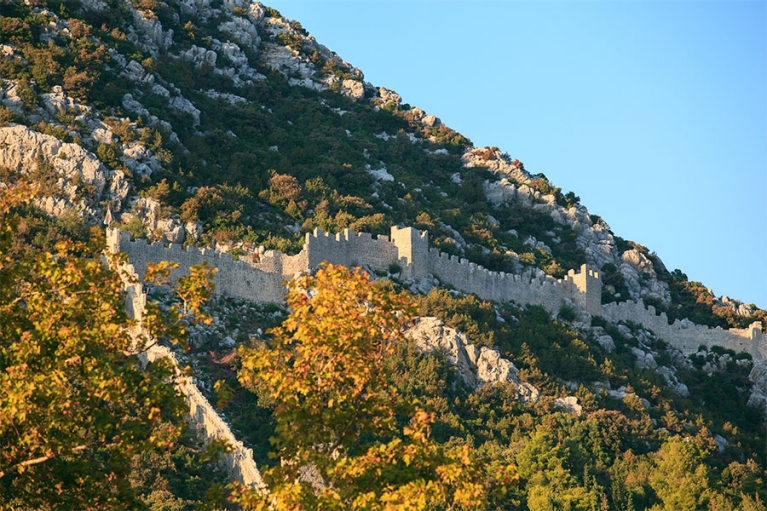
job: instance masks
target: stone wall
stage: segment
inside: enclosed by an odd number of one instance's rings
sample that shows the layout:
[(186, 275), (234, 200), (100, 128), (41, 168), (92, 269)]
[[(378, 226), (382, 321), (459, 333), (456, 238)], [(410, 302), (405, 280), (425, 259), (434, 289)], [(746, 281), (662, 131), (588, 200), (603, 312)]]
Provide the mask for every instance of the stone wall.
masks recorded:
[(695, 352), (699, 346), (719, 345), (737, 351), (746, 351), (756, 358), (767, 358), (767, 347), (763, 341), (760, 323), (755, 323), (746, 329), (711, 329), (680, 320), (669, 326), (665, 315), (656, 315), (653, 308), (646, 309), (641, 301), (601, 305), (601, 280), (598, 272), (583, 265), (578, 272), (571, 270), (562, 280), (527, 272), (520, 275), (490, 271), (469, 261), (428, 248), (428, 235), (414, 229), (391, 227), (391, 239), (385, 236), (373, 237), (367, 233), (356, 234), (347, 228), (342, 234), (330, 235), (319, 229), (307, 234), (302, 252), (292, 257), (276, 251), (261, 251), (254, 256), (235, 261), (228, 255), (205, 249), (165, 246), (160, 243), (148, 244), (142, 240), (131, 242), (127, 234), (112, 230), (108, 234), (108, 242), (112, 250), (127, 252), (140, 277), (144, 276), (147, 262), (166, 260), (178, 262), (180, 266), (173, 277), (188, 273), (189, 267), (206, 260), (220, 270), (214, 278), (217, 292), (239, 298), (263, 302), (280, 302), (284, 300), (284, 281), (298, 273), (317, 268), (323, 261), (348, 266), (363, 266), (376, 270), (387, 270), (392, 263), (401, 265), (403, 278), (422, 278), (431, 274), (459, 290), (476, 295), (484, 299), (501, 302), (512, 301), (520, 305), (539, 304), (555, 315), (565, 303), (575, 303), (591, 315), (600, 315), (611, 321), (632, 321), (643, 325), (685, 353)]
[[(229, 452), (221, 454), (220, 461), (232, 479), (246, 486), (265, 491), (266, 487), (258, 470), (251, 450), (235, 437), (228, 425), (201, 393), (190, 376), (183, 376), (177, 356), (167, 347), (155, 344), (148, 349), (138, 352), (139, 359), (144, 366), (148, 363), (165, 358), (171, 361), (176, 371), (175, 385), (186, 401), (189, 407), (187, 420), (198, 436), (206, 443), (216, 439), (225, 442), (230, 448)], [(136, 320), (136, 325), (132, 328), (131, 335), (134, 340), (134, 348), (136, 351), (142, 338), (149, 338), (148, 332), (144, 331), (141, 324), (146, 306), (146, 297), (133, 264), (124, 264), (117, 268), (121, 275), (126, 293), (125, 305), (128, 316)], [(113, 236), (107, 248), (114, 253), (116, 247)]]
[(428, 251), (427, 272), (439, 277), (443, 281), (462, 291), (475, 294), (481, 298), (500, 302), (513, 301), (521, 305), (531, 304), (540, 305), (556, 315), (567, 299), (575, 302), (591, 314), (600, 314), (601, 283), (596, 272), (583, 265), (579, 274), (572, 270), (562, 279), (556, 279), (547, 275), (539, 276), (526, 273), (521, 275), (490, 271), (465, 259), (439, 252), (435, 248)]
[[(199, 390), (190, 377), (183, 377), (179, 376), (176, 381), (176, 387), (184, 397), (189, 407), (187, 419), (199, 438), (207, 443), (215, 439), (223, 441), (230, 447), (229, 452), (220, 455), (220, 462), (227, 471), (232, 479), (246, 486), (265, 490), (265, 485), (254, 461), (252, 451), (236, 438), (229, 427)], [(143, 364), (164, 358), (170, 359), (175, 367), (179, 368), (179, 363), (174, 353), (168, 347), (156, 345), (140, 355)]]
[(185, 248), (174, 244), (166, 246), (161, 243), (150, 244), (143, 240), (130, 241), (130, 236), (126, 233), (110, 229), (107, 241), (109, 250), (117, 252), (126, 252), (140, 280), (145, 278), (148, 262), (171, 261), (178, 263), (179, 267), (171, 273), (172, 281), (189, 273), (189, 268), (205, 261), (219, 269), (213, 279), (217, 292), (232, 297), (265, 302), (279, 302), (284, 299), (283, 278), (283, 269), (295, 266), (296, 261), (283, 254), (269, 253), (264, 264), (265, 270), (244, 261), (235, 261), (230, 254), (192, 247)]
[(411, 228), (399, 228), (394, 225), (391, 229), (391, 237), (393, 245), (397, 248), (397, 255), (403, 268), (403, 275), (407, 278), (422, 278), (432, 273), (430, 264), (427, 232), (422, 233), (415, 229)]
[(244, 261), (264, 272), (280, 274), (284, 279), (290, 279), (296, 274), (305, 271), (310, 266), (308, 263), (308, 253), (303, 249), (298, 255), (290, 256), (278, 251), (271, 250), (267, 250), (260, 253), (257, 262), (250, 258), (243, 258)]
[(697, 352), (700, 346), (710, 347), (716, 345), (731, 349), (737, 352), (747, 352), (757, 359), (767, 359), (767, 345), (764, 341), (761, 322), (755, 322), (745, 329), (730, 329), (726, 330), (719, 327), (713, 328), (701, 325), (697, 325), (687, 320), (676, 320), (670, 325), (666, 313), (657, 314), (653, 306), (645, 307), (641, 300), (637, 302), (632, 301), (602, 305), (602, 316), (609, 321), (631, 321), (638, 323), (651, 330), (658, 336), (685, 354), (691, 354)]
[(324, 261), (349, 267), (358, 266), (364, 266), (377, 269), (386, 269), (391, 264), (398, 261), (398, 248), (385, 236), (380, 236), (374, 239), (371, 234), (365, 233), (356, 234), (348, 228), (336, 235), (325, 233), (317, 227), (313, 233), (307, 233), (304, 248), (301, 252), (307, 254), (307, 268), (317, 268)]

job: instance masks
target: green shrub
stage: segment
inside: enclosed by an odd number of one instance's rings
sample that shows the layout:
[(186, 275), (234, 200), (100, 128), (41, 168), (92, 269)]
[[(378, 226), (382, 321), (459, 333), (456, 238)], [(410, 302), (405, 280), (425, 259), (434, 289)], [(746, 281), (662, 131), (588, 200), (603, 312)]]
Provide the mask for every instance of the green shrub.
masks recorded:
[(131, 240), (140, 239), (147, 239), (147, 232), (143, 222), (138, 216), (132, 216), (128, 221), (121, 224), (120, 229), (130, 234)]
[(0, 127), (4, 127), (11, 123), (18, 123), (21, 121), (21, 117), (16, 114), (11, 110), (8, 107), (0, 105)]
[(558, 319), (571, 322), (577, 320), (577, 311), (573, 307), (566, 305), (562, 305), (559, 310), (557, 317)]

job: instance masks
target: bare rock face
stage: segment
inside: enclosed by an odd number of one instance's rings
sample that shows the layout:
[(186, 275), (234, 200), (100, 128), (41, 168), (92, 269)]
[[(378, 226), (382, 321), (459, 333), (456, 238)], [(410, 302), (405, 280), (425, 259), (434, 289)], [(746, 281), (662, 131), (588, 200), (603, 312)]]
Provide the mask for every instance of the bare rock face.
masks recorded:
[(130, 28), (128, 35), (129, 40), (139, 45), (150, 53), (153, 58), (157, 58), (160, 52), (167, 50), (173, 43), (173, 30), (163, 30), (162, 24), (158, 18), (147, 17), (142, 11), (133, 9), (133, 24)]
[(596, 341), (606, 350), (611, 353), (615, 350), (615, 344), (613, 339), (610, 335), (604, 334), (596, 338)]
[[(415, 340), (418, 347), (422, 352), (430, 353), (440, 349), (447, 357), (451, 364), (455, 366), (462, 380), (469, 386), (474, 387), (478, 386), (478, 380), (466, 349), (469, 344), (465, 336), (454, 329), (445, 326), (441, 320), (433, 317), (421, 317), (416, 325), (408, 332), (409, 336)], [(476, 358), (476, 347), (471, 345), (472, 354)]]
[(529, 183), (533, 177), (522, 167), (509, 159), (509, 158), (498, 150), (493, 151), (487, 148), (469, 148), (462, 156), (462, 160), (463, 166), (469, 168), (477, 166), (481, 166), (504, 176), (517, 183), (524, 184)]
[(484, 347), (478, 348), (470, 343), (464, 334), (444, 325), (442, 321), (433, 317), (420, 317), (418, 322), (407, 334), (415, 340), (418, 347), (422, 352), (429, 353), (439, 350), (445, 354), (450, 362), (455, 365), (458, 373), (465, 384), (471, 387), (477, 388), (488, 384), (492, 385), (501, 382), (510, 381), (516, 385), (519, 399), (524, 402), (537, 402), (540, 396), (540, 392), (530, 384), (522, 382), (518, 376), (518, 370), (511, 361), (502, 358), (497, 351)]
[(667, 366), (660, 366), (655, 369), (655, 372), (661, 375), (670, 389), (677, 394), (683, 397), (689, 397), (690, 393), (687, 387), (684, 383), (679, 382), (675, 371)]
[(653, 264), (645, 254), (635, 249), (625, 251), (622, 255), (619, 269), (629, 290), (632, 299), (638, 300), (640, 298), (651, 298), (659, 300), (666, 305), (670, 303), (671, 297), (666, 283), (658, 281)]
[(240, 44), (247, 47), (257, 48), (261, 42), (261, 38), (258, 32), (256, 25), (249, 19), (237, 17), (232, 17), (231, 19), (219, 25), (219, 30), (228, 34)]
[(755, 360), (753, 367), (749, 375), (749, 379), (753, 384), (752, 392), (746, 405), (762, 409), (765, 422), (767, 422), (767, 363), (763, 360)]
[(60, 111), (90, 111), (91, 108), (80, 104), (76, 99), (67, 96), (64, 92), (61, 86), (56, 85), (52, 88), (51, 92), (42, 94), (40, 96), (43, 101), (46, 111), (51, 115), (53, 115)]
[[(114, 176), (93, 154), (76, 144), (65, 143), (55, 137), (43, 134), (20, 125), (14, 125), (0, 128), (0, 165), (23, 175), (28, 175), (38, 170), (41, 164), (50, 168), (51, 179), (55, 180), (61, 191), (42, 200), (40, 204), (48, 214), (57, 215), (67, 208), (72, 208), (91, 217), (99, 217), (99, 204), (108, 181)], [(123, 184), (118, 183), (117, 189), (111, 191), (119, 194), (128, 193)], [(125, 198), (123, 195), (110, 198), (120, 201)]]
[(430, 127), (437, 127), (441, 125), (441, 120), (437, 117), (433, 115), (429, 114), (423, 117), (421, 121), (423, 125)]
[(342, 91), (344, 94), (354, 99), (359, 100), (363, 98), (365, 93), (364, 86), (361, 81), (348, 79), (344, 79), (341, 83)]
[(397, 105), (401, 104), (401, 96), (395, 92), (383, 87), (377, 88), (378, 95), (382, 104), (393, 103)]
[(151, 240), (160, 240), (179, 244), (184, 242), (186, 233), (186, 229), (177, 218), (173, 218), (166, 214), (158, 201), (148, 197), (137, 199), (133, 206), (133, 214), (141, 218), (143, 223), (147, 230), (148, 235)]
[(572, 415), (579, 416), (582, 414), (582, 406), (578, 402), (577, 397), (573, 396), (568, 396), (563, 398), (557, 398), (554, 403), (554, 406)]
[(644, 351), (639, 348), (635, 347), (631, 348), (636, 360), (636, 367), (643, 369), (655, 369), (658, 367), (652, 353)]

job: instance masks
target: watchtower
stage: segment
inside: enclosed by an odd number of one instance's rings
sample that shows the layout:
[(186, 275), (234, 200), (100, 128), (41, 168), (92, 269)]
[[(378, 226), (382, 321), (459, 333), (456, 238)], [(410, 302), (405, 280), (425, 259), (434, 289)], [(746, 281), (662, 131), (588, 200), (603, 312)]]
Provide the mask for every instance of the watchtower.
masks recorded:
[(580, 273), (575, 273), (572, 269), (568, 273), (569, 279), (572, 283), (573, 288), (572, 299), (582, 307), (590, 314), (595, 315), (601, 315), (601, 302), (602, 284), (598, 270), (591, 269), (584, 263), (580, 269)]
[(428, 232), (422, 233), (411, 227), (399, 228), (392, 225), (390, 239), (397, 249), (398, 257), (403, 264), (403, 276), (412, 277), (423, 277), (429, 274), (428, 261)]

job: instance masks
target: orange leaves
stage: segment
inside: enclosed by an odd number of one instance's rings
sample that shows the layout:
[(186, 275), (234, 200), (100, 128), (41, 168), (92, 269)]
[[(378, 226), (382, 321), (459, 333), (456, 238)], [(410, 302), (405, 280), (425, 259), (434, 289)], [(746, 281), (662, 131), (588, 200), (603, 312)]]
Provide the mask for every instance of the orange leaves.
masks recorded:
[[(314, 509), (362, 510), (485, 509), (491, 480), (498, 487), (515, 482), (510, 479), (496, 480), (489, 476), (472, 448), (465, 445), (446, 447), (430, 438), (434, 416), (401, 396), (386, 374), (384, 357), (401, 336), (403, 327), (415, 312), (413, 303), (408, 295), (393, 293), (360, 271), (327, 264), (314, 275), (292, 281), (287, 303), (292, 312), (284, 323), (270, 332), (275, 336), (269, 347), (241, 348), (240, 381), (251, 388), (258, 387), (273, 399), (276, 425), (275, 451), (284, 462), (265, 473), (271, 491), (267, 497), (241, 493), (233, 497), (246, 509), (305, 510)], [(412, 417), (408, 426), (400, 430), (396, 419), (406, 413)], [(306, 472), (315, 474), (309, 481)]]
[[(280, 444), (288, 448), (319, 443), (350, 445), (363, 433), (381, 433), (393, 423), (390, 402), (378, 389), (388, 389), (384, 373), (381, 347), (391, 342), (400, 333), (402, 326), (414, 309), (407, 301), (385, 292), (362, 271), (352, 271), (340, 266), (326, 265), (313, 276), (306, 276), (292, 282), (287, 301), (292, 313), (281, 326), (271, 330), (274, 338), (271, 350), (242, 349), (243, 371), (240, 375), (241, 381), (263, 385), (277, 404), (277, 414), (284, 414), (284, 434), (300, 431), (302, 436)], [(385, 422), (374, 418), (387, 417)], [(303, 396), (301, 400), (293, 399), (297, 395)]]
[(116, 487), (113, 480), (114, 469), (125, 470), (127, 451), (141, 452), (152, 444), (165, 447), (178, 437), (177, 433), (157, 431), (172, 417), (179, 419), (185, 403), (166, 382), (168, 372), (162, 364), (152, 364), (146, 372), (139, 369), (137, 360), (127, 354), (133, 342), (127, 330), (130, 323), (124, 311), (124, 296), (119, 276), (104, 265), (95, 250), (98, 240), (88, 246), (83, 243), (56, 244), (54, 254), (26, 244), (10, 211), (24, 202), (12, 197), (14, 189), (0, 189), (0, 390), (0, 472), (13, 475), (0, 480), (0, 494), (16, 496), (19, 500), (9, 505), (40, 509), (55, 507), (77, 509), (108, 507), (119, 501), (127, 503), (132, 497)]
[[(176, 294), (183, 300), (184, 306), (184, 314), (191, 313), (200, 316), (200, 306), (210, 299), (215, 288), (212, 279), (214, 275), (218, 270), (209, 266), (206, 260), (200, 265), (191, 267), (189, 275), (178, 279), (176, 290)], [(213, 319), (206, 317), (203, 321), (208, 325)]]
[(147, 268), (145, 277), (145, 281), (159, 286), (170, 284), (170, 275), (173, 270), (178, 268), (178, 263), (165, 261), (157, 263), (153, 263), (151, 262), (147, 263)]

